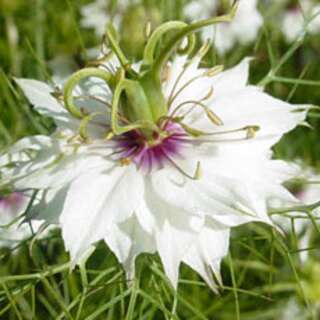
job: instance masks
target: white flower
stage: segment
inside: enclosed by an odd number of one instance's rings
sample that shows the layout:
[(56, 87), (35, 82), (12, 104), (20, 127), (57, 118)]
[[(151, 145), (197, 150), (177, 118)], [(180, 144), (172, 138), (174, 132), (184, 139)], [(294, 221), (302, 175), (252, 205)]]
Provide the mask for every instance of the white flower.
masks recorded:
[(0, 232), (0, 247), (18, 245), (16, 244), (20, 241), (31, 235), (29, 226), (25, 225), (20, 227), (16, 225), (9, 227), (4, 227), (9, 223), (25, 210), (29, 199), (21, 193), (14, 193), (4, 196), (0, 196), (0, 223), (1, 227)]
[(312, 35), (316, 35), (320, 30), (320, 5), (315, 5), (310, 1), (307, 0), (301, 3), (301, 7), (299, 6), (285, 11), (282, 21), (282, 31), (287, 42), (290, 43), (294, 41), (299, 37), (304, 35), (305, 31)]
[[(10, 223), (21, 214), (25, 211), (30, 198), (22, 193), (17, 192), (7, 193), (0, 195), (0, 247), (8, 246), (12, 247), (18, 243), (18, 241), (22, 240), (31, 235), (29, 226), (25, 225), (20, 227), (16, 225), (10, 226), (6, 226)], [(5, 178), (2, 176), (9, 176), (11, 169), (5, 167), (9, 160), (9, 157), (3, 155), (0, 159), (0, 172), (1, 182), (4, 183)], [(24, 157), (19, 157), (11, 158), (10, 156), (10, 161), (15, 161), (24, 160)]]
[[(259, 30), (263, 23), (262, 17), (257, 8), (258, 0), (241, 0), (235, 17), (232, 22), (228, 23), (220, 24), (218, 26), (205, 28), (202, 32), (202, 36), (203, 40), (212, 39), (219, 54), (224, 54), (231, 50), (236, 44), (247, 45), (254, 41), (258, 34)], [(188, 4), (185, 9), (186, 16), (191, 20), (195, 20), (206, 19), (216, 15), (219, 10), (219, 1), (215, 0), (201, 0), (203, 1), (196, 0)]]
[(111, 1), (105, 0), (95, 0), (94, 2), (82, 7), (81, 12), (82, 16), (81, 25), (86, 28), (93, 28), (98, 36), (102, 36), (105, 32), (106, 24), (112, 21), (117, 28), (120, 25), (121, 17), (118, 13), (122, 11), (128, 4), (128, 0), (117, 0), (117, 10), (115, 10), (115, 14), (111, 12), (112, 10)]
[[(28, 223), (21, 223), (21, 219), (15, 223), (13, 223), (17, 218), (25, 212), (31, 199), (31, 194), (27, 192), (14, 192), (8, 193), (6, 192), (0, 196), (0, 247), (9, 247), (13, 248), (19, 244), (19, 242), (32, 236), (32, 232), (37, 232), (42, 223), (39, 221), (31, 221)], [(12, 170), (10, 167), (6, 167), (6, 164), (22, 161), (26, 161), (28, 158), (16, 152), (14, 157), (8, 157), (5, 155), (0, 157), (0, 176), (2, 179), (1, 181), (4, 185), (12, 175)]]
[[(106, 105), (115, 99), (110, 89), (102, 82), (89, 78), (85, 84), (86, 96), (90, 94), (95, 99), (79, 101), (87, 112), (98, 112), (86, 128), (83, 121), (74, 118), (52, 94), (53, 89), (39, 81), (23, 79), (17, 81), (30, 101), (39, 112), (54, 119), (58, 130), (51, 136), (37, 136), (24, 138), (13, 147), (11, 153), (24, 152), (30, 156), (30, 160), (16, 163), (13, 178), (16, 189), (39, 189), (43, 199), (31, 210), (32, 217), (60, 224), (66, 248), (71, 254), (72, 263), (76, 264), (93, 244), (103, 239), (123, 264), (130, 278), (133, 274), (135, 257), (143, 252), (159, 252), (166, 273), (173, 285), (177, 286), (179, 267), (182, 261), (192, 267), (214, 288), (213, 271), (218, 277), (221, 259), (227, 254), (230, 228), (251, 221), (271, 222), (267, 212), (267, 200), (276, 197), (289, 201), (297, 201), (281, 184), (296, 174), (296, 170), (282, 161), (272, 159), (271, 147), (287, 132), (291, 130), (305, 118), (305, 112), (295, 112), (297, 107), (281, 101), (262, 92), (261, 88), (247, 84), (249, 59), (245, 60), (235, 67), (225, 72), (218, 72), (219, 68), (203, 69), (198, 66), (202, 57), (197, 56), (189, 62), (186, 57), (177, 57), (164, 73), (162, 87), (169, 109), (168, 117), (158, 123), (160, 132), (133, 130), (105, 140), (110, 130), (110, 114)], [(79, 136), (79, 126), (88, 130), (87, 134)], [(81, 96), (82, 88), (77, 88), (77, 96)], [(102, 100), (108, 103), (98, 103)]]
[(319, 33), (320, 29), (320, 4), (313, 6), (310, 13), (310, 18), (312, 19), (308, 26), (308, 32), (313, 35), (317, 35)]
[(302, 14), (300, 10), (293, 9), (295, 10), (289, 10), (285, 13), (282, 26), (282, 30), (287, 42), (292, 42), (297, 39), (298, 36), (303, 32), (304, 20), (303, 14)]

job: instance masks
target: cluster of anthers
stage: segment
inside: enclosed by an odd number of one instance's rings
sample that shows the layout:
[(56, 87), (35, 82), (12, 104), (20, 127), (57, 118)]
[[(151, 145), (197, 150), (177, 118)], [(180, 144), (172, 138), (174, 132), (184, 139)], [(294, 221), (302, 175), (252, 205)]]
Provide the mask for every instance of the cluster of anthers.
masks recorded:
[[(188, 177), (192, 179), (199, 179), (201, 170), (199, 162), (193, 174), (187, 173), (175, 163), (174, 158), (180, 156), (184, 145), (188, 144), (225, 142), (225, 139), (212, 140), (212, 137), (217, 136), (224, 138), (226, 134), (244, 132), (242, 139), (253, 138), (259, 127), (254, 125), (249, 125), (235, 130), (223, 131), (204, 132), (189, 125), (183, 121), (198, 108), (214, 126), (222, 126), (223, 122), (215, 112), (205, 104), (215, 92), (212, 87), (206, 95), (197, 101), (184, 101), (175, 106), (174, 103), (184, 91), (189, 89), (190, 85), (202, 77), (214, 77), (223, 70), (223, 66), (218, 65), (195, 76), (185, 84), (179, 86), (189, 65), (187, 65), (178, 76), (168, 97), (163, 94), (163, 85), (167, 80), (170, 71), (169, 58), (177, 46), (179, 54), (189, 54), (194, 50), (195, 40), (194, 32), (203, 27), (217, 23), (230, 21), (235, 14), (238, 2), (235, 2), (229, 14), (213, 18), (189, 25), (183, 22), (175, 21), (166, 23), (157, 28), (151, 35), (145, 48), (144, 57), (139, 72), (134, 69), (119, 47), (116, 33), (112, 25), (108, 25), (104, 39), (103, 48), (107, 44), (111, 51), (105, 53), (103, 57), (96, 62), (96, 66), (83, 69), (73, 74), (66, 83), (63, 97), (65, 106), (72, 115), (82, 120), (79, 132), (82, 139), (89, 140), (87, 129), (89, 123), (95, 123), (95, 118), (101, 116), (100, 112), (88, 113), (76, 106), (73, 91), (80, 81), (89, 77), (94, 77), (102, 79), (112, 92), (112, 99), (111, 103), (94, 96), (89, 97), (106, 105), (109, 110), (108, 118), (104, 124), (98, 123), (106, 128), (105, 138), (114, 142), (112, 155), (124, 166), (133, 162), (146, 173), (162, 167), (164, 163), (168, 162)], [(174, 37), (168, 41), (166, 45), (156, 57), (156, 51), (159, 47), (159, 42), (169, 31), (176, 31)], [(194, 59), (203, 59), (210, 47), (209, 41), (199, 50)], [(114, 54), (120, 63), (117, 68), (105, 62)], [(186, 37), (188, 41), (183, 48), (181, 44)], [(187, 64), (192, 63), (191, 59)]]

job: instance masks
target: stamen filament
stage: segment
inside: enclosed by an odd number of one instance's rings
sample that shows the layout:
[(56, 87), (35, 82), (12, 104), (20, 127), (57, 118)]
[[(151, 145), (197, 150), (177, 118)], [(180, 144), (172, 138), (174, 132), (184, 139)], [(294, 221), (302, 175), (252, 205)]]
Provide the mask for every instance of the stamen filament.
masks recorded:
[(190, 179), (191, 180), (199, 180), (201, 177), (201, 165), (199, 161), (198, 160), (197, 165), (194, 174), (192, 175), (189, 174), (176, 164), (169, 156), (164, 153), (163, 152), (164, 157), (182, 174), (186, 177)]
[(169, 103), (169, 108), (174, 99), (172, 99), (175, 92), (180, 81), (185, 73), (192, 64), (196, 58), (201, 60), (201, 59), (207, 52), (210, 45), (209, 42), (206, 42), (200, 49), (193, 59), (190, 60), (185, 66), (178, 76), (175, 82), (171, 92), (168, 99)]
[[(212, 77), (223, 71), (224, 67), (221, 65), (219, 65), (207, 71), (206, 72), (200, 75), (196, 76), (188, 81), (173, 95), (173, 93), (170, 94), (168, 105), (169, 105), (169, 108), (179, 95), (186, 89), (194, 82), (202, 78), (203, 77)], [(178, 78), (173, 89), (174, 91), (176, 88), (177, 84), (181, 79), (187, 69), (187, 66), (181, 73)], [(207, 100), (205, 99), (200, 99), (203, 100)]]
[[(187, 81), (174, 95), (170, 95), (168, 102), (168, 108), (169, 110), (172, 104), (181, 93), (189, 86), (194, 82), (202, 78), (203, 74), (196, 76)], [(181, 73), (181, 77), (177, 81), (181, 79), (187, 69), (185, 68), (183, 72)], [(175, 87), (174, 89), (176, 89)]]
[(219, 126), (223, 125), (223, 121), (210, 109), (204, 104), (202, 102), (198, 101), (194, 101), (190, 100), (191, 101), (186, 101), (177, 106), (173, 111), (170, 116), (172, 119), (176, 113), (183, 107), (189, 104), (192, 104), (191, 109), (192, 109), (197, 106), (202, 108), (205, 112), (209, 120), (214, 124)]
[(249, 137), (245, 137), (246, 138), (230, 139), (216, 140), (206, 139), (181, 139), (182, 142), (194, 144), (195, 143), (215, 143), (213, 144), (222, 143), (226, 143), (239, 142), (248, 140), (253, 139)]

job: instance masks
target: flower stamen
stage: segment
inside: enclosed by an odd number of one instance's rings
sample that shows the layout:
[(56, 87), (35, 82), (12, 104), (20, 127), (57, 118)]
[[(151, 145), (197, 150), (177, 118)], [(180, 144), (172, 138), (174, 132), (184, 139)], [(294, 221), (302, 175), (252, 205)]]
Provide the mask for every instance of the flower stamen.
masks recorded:
[(121, 158), (119, 161), (120, 165), (123, 166), (127, 166), (131, 164), (132, 162), (133, 161), (129, 158)]
[[(205, 111), (206, 115), (211, 122), (216, 125), (219, 126), (223, 125), (223, 121), (219, 118), (219, 116), (215, 114), (212, 110), (200, 101), (194, 101), (190, 100), (192, 101), (186, 101), (177, 106), (173, 111), (170, 116), (170, 117), (174, 118), (174, 115), (183, 107), (190, 104), (192, 105), (188, 113), (194, 108), (196, 107), (200, 107)], [(184, 118), (186, 115), (185, 113)]]
[(191, 180), (200, 180), (202, 173), (201, 166), (201, 164), (198, 160), (196, 167), (195, 171), (194, 171), (193, 175), (192, 175), (188, 173), (183, 169), (173, 160), (167, 155), (165, 154), (166, 159), (172, 164), (175, 169), (176, 169), (182, 174), (186, 177)]
[[(209, 49), (211, 44), (210, 43), (209, 39), (199, 50), (197, 54), (191, 59), (186, 63), (183, 69), (179, 74), (174, 84), (168, 99), (168, 102), (169, 108), (176, 98), (177, 93), (176, 95), (175, 93), (177, 88), (182, 78), (185, 74), (188, 69), (195, 61), (195, 60), (199, 59), (199, 61), (205, 56)], [(196, 80), (197, 80), (197, 78), (192, 81), (192, 82)]]

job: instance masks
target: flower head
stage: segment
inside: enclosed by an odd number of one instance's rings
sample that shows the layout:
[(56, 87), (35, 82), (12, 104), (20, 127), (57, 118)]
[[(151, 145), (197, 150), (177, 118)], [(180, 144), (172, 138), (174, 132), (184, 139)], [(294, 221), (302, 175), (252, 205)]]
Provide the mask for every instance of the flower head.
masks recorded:
[(26, 209), (29, 199), (22, 193), (16, 193), (0, 196), (0, 223), (1, 227), (0, 234), (0, 247), (16, 245), (18, 241), (22, 240), (31, 235), (31, 231), (28, 225), (20, 226), (11, 226), (6, 227), (9, 223), (20, 215)]
[(118, 0), (115, 4), (113, 1), (103, 0), (96, 0), (96, 1), (83, 7), (81, 11), (83, 17), (81, 23), (82, 26), (86, 28), (93, 28), (99, 37), (103, 36), (106, 30), (107, 24), (112, 22), (116, 29), (121, 31), (121, 47), (123, 48), (127, 55), (137, 60), (141, 59), (144, 44), (146, 40), (146, 25), (157, 26), (161, 20), (161, 15), (159, 9), (151, 3), (145, 3), (143, 6), (139, 1), (133, 0)]
[[(165, 270), (173, 285), (177, 285), (180, 263), (184, 262), (200, 273), (210, 286), (214, 289), (213, 271), (219, 279), (220, 260), (227, 254), (230, 227), (253, 221), (271, 222), (267, 213), (267, 201), (274, 196), (293, 201), (293, 197), (281, 184), (295, 173), (295, 169), (281, 161), (273, 160), (271, 148), (285, 133), (291, 130), (304, 119), (305, 114), (296, 107), (267, 95), (259, 87), (248, 85), (249, 58), (233, 68), (223, 72), (221, 66), (202, 68), (200, 63), (207, 49), (206, 45), (192, 58), (187, 55), (177, 56), (169, 63), (169, 58), (184, 36), (197, 29), (198, 25), (191, 27), (182, 22), (169, 22), (156, 29), (147, 44), (143, 61), (138, 66), (132, 66), (124, 56), (109, 30), (107, 34), (111, 48), (119, 60), (116, 64), (108, 63), (96, 68), (83, 69), (73, 74), (67, 82), (61, 95), (44, 83), (33, 80), (22, 79), (16, 80), (30, 101), (39, 112), (54, 119), (58, 130), (51, 136), (36, 136), (23, 139), (14, 146), (11, 153), (23, 152), (29, 155), (29, 160), (15, 163), (12, 179), (16, 188), (41, 190), (42, 199), (32, 209), (29, 216), (60, 224), (65, 244), (75, 265), (95, 242), (104, 240), (123, 264), (129, 277), (133, 274), (135, 257), (143, 252), (159, 252)], [(173, 28), (179, 31), (158, 55), (154, 54), (159, 38)], [(204, 21), (205, 25), (230, 18), (226, 17)], [(193, 40), (189, 35), (188, 48)]]
[[(28, 223), (17, 223), (23, 219), (21, 219), (23, 214), (27, 209), (31, 199), (33, 198), (29, 191), (15, 191), (10, 184), (10, 180), (15, 170), (12, 165), (12, 164), (30, 160), (29, 158), (23, 154), (14, 151), (14, 148), (11, 149), (13, 156), (4, 155), (0, 156), (0, 170), (1, 184), (3, 184), (4, 188), (0, 188), (0, 247), (7, 247), (14, 248), (20, 241), (32, 236), (33, 232), (37, 232), (42, 224), (40, 221), (28, 221)], [(27, 222), (26, 220), (21, 222)]]
[(26, 202), (22, 194), (18, 193), (13, 193), (7, 196), (0, 196), (0, 207), (1, 213), (10, 216), (14, 217), (16, 212), (20, 210), (24, 203)]
[[(128, 0), (117, 0), (117, 8), (112, 8), (112, 4), (105, 0), (97, 0), (85, 6), (81, 10), (82, 15), (83, 17), (81, 23), (82, 26), (88, 28), (93, 28), (98, 36), (102, 36), (104, 33), (106, 24), (112, 21), (119, 27), (121, 22), (121, 16), (118, 14), (125, 9), (128, 4)], [(114, 15), (111, 14), (114, 13)]]
[(284, 15), (282, 19), (282, 31), (286, 41), (290, 43), (294, 41), (298, 38), (303, 36), (306, 32), (312, 35), (316, 35), (320, 29), (320, 5), (316, 5), (310, 0), (305, 1), (301, 2), (301, 6), (297, 5), (293, 7), (291, 6), (286, 10), (284, 10)]

